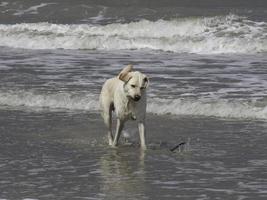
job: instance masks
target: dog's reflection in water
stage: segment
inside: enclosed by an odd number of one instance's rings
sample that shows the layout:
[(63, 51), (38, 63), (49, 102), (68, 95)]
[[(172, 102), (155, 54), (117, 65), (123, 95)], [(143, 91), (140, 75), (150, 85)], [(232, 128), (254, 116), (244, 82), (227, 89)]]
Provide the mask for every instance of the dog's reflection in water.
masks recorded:
[(142, 199), (145, 195), (145, 183), (144, 179), (145, 175), (145, 151), (139, 150), (141, 151), (135, 151), (138, 149), (131, 147), (122, 146), (117, 149), (112, 149), (100, 159), (100, 165), (102, 179), (103, 181), (101, 190), (103, 194), (105, 194), (108, 199)]

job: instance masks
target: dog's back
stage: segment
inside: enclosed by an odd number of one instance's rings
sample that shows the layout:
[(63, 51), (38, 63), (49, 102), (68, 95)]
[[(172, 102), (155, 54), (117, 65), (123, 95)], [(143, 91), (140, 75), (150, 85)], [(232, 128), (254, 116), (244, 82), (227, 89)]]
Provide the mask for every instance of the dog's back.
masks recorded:
[(117, 77), (113, 77), (115, 78), (108, 79), (104, 84), (101, 91), (100, 96), (100, 109), (102, 113), (105, 112), (109, 112), (110, 108), (114, 102), (114, 95), (115, 91), (118, 86), (118, 82), (120, 82), (120, 81)]

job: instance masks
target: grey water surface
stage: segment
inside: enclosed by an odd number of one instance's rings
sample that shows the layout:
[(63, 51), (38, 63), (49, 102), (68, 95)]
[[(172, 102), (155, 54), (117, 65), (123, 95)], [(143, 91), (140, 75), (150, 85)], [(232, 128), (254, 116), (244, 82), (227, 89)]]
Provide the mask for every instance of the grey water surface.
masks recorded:
[[(96, 1), (74, 0), (64, 1), (35, 0), (23, 1), (5, 1), (0, 1), (0, 200), (27, 199), (188, 199), (196, 200), (217, 199), (254, 199), (267, 199), (267, 56), (267, 22), (266, 1), (255, 0), (231, 1), (210, 0), (194, 1), (138, 1)], [(142, 151), (139, 147), (139, 139), (135, 122), (131, 121), (127, 123), (118, 148), (110, 148), (107, 143), (106, 129), (99, 113), (98, 97), (103, 83), (107, 79), (117, 75), (123, 67), (132, 63), (135, 70), (140, 70), (148, 76), (150, 81), (148, 91), (147, 123), (148, 151)], [(169, 150), (182, 142), (186, 143), (173, 152)]]

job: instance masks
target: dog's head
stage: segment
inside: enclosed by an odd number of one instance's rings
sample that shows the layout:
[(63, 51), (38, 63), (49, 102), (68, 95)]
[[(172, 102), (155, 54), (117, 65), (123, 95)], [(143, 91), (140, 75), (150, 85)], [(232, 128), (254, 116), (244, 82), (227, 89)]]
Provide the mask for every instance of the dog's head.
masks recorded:
[(149, 82), (148, 77), (140, 72), (138, 71), (132, 71), (132, 65), (129, 65), (126, 67), (119, 73), (118, 78), (124, 82), (124, 89), (126, 93), (127, 96), (135, 101), (139, 101), (140, 100), (143, 93), (147, 87)]

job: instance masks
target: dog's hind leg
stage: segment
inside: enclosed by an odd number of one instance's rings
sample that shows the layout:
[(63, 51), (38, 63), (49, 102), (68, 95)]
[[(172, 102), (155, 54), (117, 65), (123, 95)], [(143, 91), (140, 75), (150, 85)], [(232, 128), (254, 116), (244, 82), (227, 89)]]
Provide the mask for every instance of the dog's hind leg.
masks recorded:
[(125, 122), (119, 119), (117, 119), (116, 131), (114, 141), (113, 140), (113, 145), (112, 146), (114, 147), (118, 145), (119, 138), (121, 134), (122, 128), (123, 130), (124, 123)]
[(103, 114), (104, 122), (106, 125), (108, 129), (108, 141), (109, 145), (112, 145), (113, 144), (113, 140), (112, 127), (112, 106), (110, 106), (108, 112), (104, 112)]

